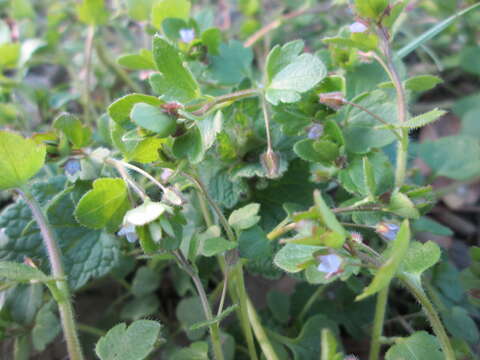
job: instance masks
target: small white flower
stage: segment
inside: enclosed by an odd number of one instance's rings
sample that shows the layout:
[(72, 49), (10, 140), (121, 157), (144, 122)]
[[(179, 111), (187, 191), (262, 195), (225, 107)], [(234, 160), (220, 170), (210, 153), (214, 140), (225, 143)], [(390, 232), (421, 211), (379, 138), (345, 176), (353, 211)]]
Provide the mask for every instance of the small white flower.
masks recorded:
[(317, 270), (321, 272), (326, 273), (326, 278), (329, 278), (341, 272), (341, 270), (342, 258), (336, 254), (329, 254), (325, 255), (322, 255), (317, 258), (320, 262), (318, 266), (317, 265)]
[(160, 178), (164, 184), (168, 182), (169, 178), (173, 175), (174, 171), (168, 168), (164, 168), (161, 173)]
[(360, 22), (356, 22), (352, 24), (349, 27), (351, 33), (361, 33), (365, 32), (368, 28), (366, 25)]
[(180, 37), (182, 42), (187, 43), (189, 43), (194, 40), (195, 36), (195, 32), (194, 29), (182, 29), (179, 31)]

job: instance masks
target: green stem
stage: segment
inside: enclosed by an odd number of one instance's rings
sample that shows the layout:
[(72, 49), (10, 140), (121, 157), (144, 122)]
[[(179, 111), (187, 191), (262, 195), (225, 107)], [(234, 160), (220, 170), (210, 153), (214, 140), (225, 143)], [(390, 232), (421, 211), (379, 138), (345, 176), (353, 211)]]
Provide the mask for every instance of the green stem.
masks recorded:
[[(205, 316), (208, 321), (212, 321), (213, 317), (212, 311), (203, 285), (197, 273), (191, 266), (180, 251), (174, 251), (173, 253), (177, 258), (182, 267), (187, 273), (191, 278), (197, 290)], [(210, 336), (212, 344), (214, 355), (216, 360), (223, 360), (224, 358), (223, 352), (221, 344), (220, 334), (218, 322), (209, 326)]]
[(228, 94), (218, 96), (213, 99), (202, 104), (195, 104), (186, 106), (186, 110), (190, 110), (190, 109), (199, 107), (198, 109), (192, 112), (192, 114), (197, 116), (201, 116), (205, 114), (215, 106), (227, 102), (236, 101), (244, 98), (249, 97), (255, 96), (259, 94), (259, 89), (245, 89), (247, 90), (242, 90)]
[(421, 305), (426, 315), (435, 334), (439, 340), (446, 360), (456, 360), (455, 355), (448, 336), (437, 312), (424, 290), (419, 279), (412, 278), (412, 277), (405, 274), (402, 274), (398, 276), (401, 281), (417, 300)]
[(247, 299), (247, 308), (249, 317), (253, 330), (261, 348), (264, 355), (267, 360), (277, 360), (279, 359), (272, 346), (263, 327), (262, 326), (258, 316), (250, 300), (251, 299)]
[(387, 286), (378, 292), (376, 307), (375, 311), (374, 324), (372, 332), (372, 336), (370, 348), (369, 360), (378, 360), (380, 352), (381, 344), (382, 333), (385, 315), (388, 298), (389, 286)]
[[(378, 33), (382, 41), (383, 51), (386, 61), (385, 63), (380, 59), (380, 64), (384, 67), (392, 82), (395, 88), (397, 96), (397, 112), (398, 120), (401, 124), (407, 121), (407, 105), (405, 91), (401, 80), (397, 70), (393, 61), (393, 56), (388, 37), (387, 30), (381, 26)], [(401, 129), (399, 136), (401, 139), (398, 144), (395, 177), (395, 184), (397, 188), (400, 188), (403, 184), (405, 180), (407, 165), (408, 143), (409, 145), (408, 129)]]
[[(249, 313), (247, 309), (247, 301), (248, 297), (245, 286), (242, 263), (238, 261), (233, 268), (232, 273), (231, 281), (229, 282), (230, 296), (238, 301), (239, 305), (239, 314), (241, 326), (245, 337), (251, 360), (258, 360), (251, 325), (249, 319)], [(186, 173), (184, 173), (197, 187), (201, 196), (203, 197), (214, 210), (229, 240), (233, 242), (237, 241), (236, 237), (226, 218), (221, 210), (214, 200), (209, 195), (204, 185), (199, 178)], [(222, 260), (220, 264), (224, 272), (228, 271), (228, 268)]]
[(76, 328), (73, 307), (71, 301), (70, 292), (61, 260), (61, 252), (56, 240), (55, 235), (39, 204), (30, 192), (23, 186), (19, 192), (31, 210), (33, 216), (39, 227), (47, 252), (50, 263), (52, 275), (56, 280), (56, 286), (61, 296), (53, 294), (57, 301), (64, 335), (67, 344), (67, 348), (70, 360), (84, 360)]
[(142, 90), (141, 87), (137, 85), (119, 65), (115, 62), (111, 60), (107, 53), (107, 51), (101, 42), (95, 42), (95, 49), (99, 59), (104, 64), (106, 68), (110, 70), (122, 81), (127, 85), (134, 91), (141, 94)]
[(310, 297), (300, 313), (298, 317), (299, 321), (299, 323), (302, 323), (304, 318), (313, 305), (323, 293), (326, 288), (326, 286), (319, 286), (315, 291)]

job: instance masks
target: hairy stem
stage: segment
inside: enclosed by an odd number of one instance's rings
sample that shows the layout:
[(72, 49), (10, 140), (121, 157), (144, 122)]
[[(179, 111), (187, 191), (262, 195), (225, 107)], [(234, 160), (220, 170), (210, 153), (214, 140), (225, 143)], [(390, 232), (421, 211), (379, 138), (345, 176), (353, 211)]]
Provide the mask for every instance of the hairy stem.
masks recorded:
[[(206, 319), (210, 322), (213, 318), (212, 311), (204, 288), (200, 278), (197, 273), (188, 262), (180, 251), (173, 251), (173, 255), (174, 254), (184, 270), (191, 278), (197, 290)], [(224, 358), (223, 352), (221, 344), (220, 334), (218, 322), (209, 326), (210, 335), (214, 354), (216, 360), (223, 360)]]
[(377, 301), (375, 311), (374, 323), (372, 333), (370, 348), (369, 360), (378, 360), (380, 352), (381, 346), (381, 341), (384, 321), (385, 317), (386, 309), (388, 298), (389, 286), (387, 286), (380, 291), (377, 296)]
[(426, 315), (435, 334), (439, 340), (446, 360), (455, 360), (455, 355), (448, 336), (437, 312), (432, 303), (423, 289), (419, 279), (415, 279), (405, 274), (402, 274), (398, 276), (401, 281), (421, 305)]
[(61, 322), (70, 360), (84, 360), (77, 332), (73, 307), (71, 302), (71, 298), (69, 289), (61, 259), (61, 252), (59, 248), (53, 231), (37, 201), (33, 196), (25, 187), (18, 191), (29, 207), (35, 220), (39, 227), (47, 252), (53, 277), (57, 279), (56, 286), (61, 296), (53, 294), (58, 304)]
[[(393, 56), (386, 28), (380, 27), (378, 32), (382, 43), (383, 52), (386, 60), (386, 62), (380, 61), (381, 65), (385, 67), (388, 74), (395, 88), (397, 96), (397, 111), (398, 121), (402, 123), (406, 122), (408, 114), (407, 111), (407, 105), (405, 91), (401, 80), (393, 60)], [(395, 177), (395, 184), (396, 188), (400, 188), (403, 184), (405, 180), (407, 165), (408, 143), (409, 145), (408, 128), (400, 129), (400, 137), (401, 139), (398, 144)]]

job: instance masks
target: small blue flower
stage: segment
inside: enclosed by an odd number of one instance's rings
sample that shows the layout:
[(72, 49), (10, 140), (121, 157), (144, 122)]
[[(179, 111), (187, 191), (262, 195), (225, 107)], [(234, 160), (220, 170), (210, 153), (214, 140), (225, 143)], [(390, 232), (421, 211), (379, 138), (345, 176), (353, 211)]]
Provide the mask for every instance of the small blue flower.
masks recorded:
[(336, 254), (331, 253), (333, 254), (321, 255), (317, 258), (319, 261), (319, 265), (317, 266), (317, 270), (321, 272), (326, 273), (326, 278), (329, 278), (341, 272), (341, 270), (342, 258)]
[(395, 239), (399, 230), (399, 226), (397, 224), (385, 222), (381, 222), (376, 225), (376, 229), (375, 231), (386, 239), (391, 241)]
[(319, 138), (323, 133), (324, 127), (320, 124), (314, 124), (309, 128), (307, 138), (315, 140)]
[(117, 235), (120, 236), (125, 236), (128, 242), (133, 243), (137, 241), (138, 241), (138, 236), (135, 231), (135, 226), (131, 225), (125, 225), (118, 231)]
[(195, 32), (194, 29), (180, 29), (179, 33), (180, 35), (180, 40), (185, 43), (189, 43), (194, 40), (195, 36)]
[(81, 171), (81, 163), (79, 159), (75, 159), (74, 158), (70, 159), (65, 163), (64, 167), (67, 174), (72, 176)]

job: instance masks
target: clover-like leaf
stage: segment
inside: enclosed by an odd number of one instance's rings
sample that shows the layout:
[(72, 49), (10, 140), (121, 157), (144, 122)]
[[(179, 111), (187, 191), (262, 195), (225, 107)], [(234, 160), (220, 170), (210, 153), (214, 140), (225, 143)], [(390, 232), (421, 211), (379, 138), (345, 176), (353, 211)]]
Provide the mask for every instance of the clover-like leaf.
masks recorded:
[(75, 148), (80, 148), (86, 146), (90, 142), (92, 135), (91, 129), (83, 125), (81, 121), (76, 116), (67, 113), (63, 113), (57, 117), (54, 121), (53, 126), (57, 129), (64, 133), (67, 139), (73, 144)]
[(231, 226), (235, 229), (240, 230), (248, 229), (258, 223), (261, 217), (257, 215), (260, 209), (260, 205), (256, 203), (251, 203), (239, 209), (233, 211), (230, 215), (228, 221)]
[(286, 44), (281, 47), (277, 45), (270, 51), (266, 64), (266, 69), (268, 76), (268, 82), (266, 85), (266, 99), (275, 106), (281, 102), (286, 103), (298, 102), (301, 94), (311, 89), (323, 79), (328, 74), (325, 66), (317, 56), (307, 53), (299, 55), (303, 47), (303, 42), (299, 41), (295, 41)]
[(93, 188), (81, 198), (75, 210), (75, 216), (81, 224), (92, 229), (100, 229), (106, 227), (111, 231), (115, 231), (121, 223), (124, 216), (129, 207), (127, 189), (127, 185), (122, 179), (114, 178), (101, 178), (93, 181)]
[(0, 261), (0, 278), (4, 278), (10, 280), (18, 282), (24, 282), (35, 281), (46, 282), (52, 279), (46, 275), (40, 270), (36, 268), (20, 263), (8, 261)]
[(424, 331), (418, 332), (398, 342), (387, 351), (385, 359), (388, 360), (396, 360), (400, 359), (407, 360), (417, 360), (421, 359), (438, 360), (443, 360), (444, 357), (440, 349), (439, 341), (433, 336)]
[(26, 139), (21, 136), (11, 132), (5, 131), (0, 131), (0, 191), (3, 190), (22, 186), (42, 168), (44, 164), (46, 152), (45, 146), (37, 144), (32, 139)]
[(150, 76), (150, 83), (155, 93), (161, 95), (162, 99), (169, 101), (187, 102), (199, 96), (200, 92), (199, 86), (190, 70), (183, 61), (178, 49), (173, 46), (170, 42), (156, 35), (153, 41), (153, 54), (156, 65), (160, 73), (154, 74)]
[(176, 128), (176, 119), (165, 112), (161, 108), (144, 103), (138, 103), (133, 106), (130, 116), (134, 123), (135, 123), (142, 128), (156, 133), (160, 137), (166, 137), (172, 134)]
[(147, 95), (143, 94), (133, 93), (132, 94), (128, 94), (112, 103), (108, 108), (108, 113), (112, 120), (113, 120), (118, 124), (124, 126), (130, 121), (130, 117), (131, 111), (135, 104), (139, 103), (143, 103), (148, 104), (154, 106), (160, 106), (165, 102), (154, 96)]
[(416, 242), (412, 242), (403, 259), (401, 265), (403, 271), (414, 274), (419, 277), (424, 271), (436, 264), (439, 260), (441, 255), (441, 251), (439, 247), (435, 242), (429, 241), (423, 244), (415, 241)]
[(150, 320), (137, 320), (127, 327), (125, 323), (121, 323), (110, 329), (106, 335), (100, 338), (96, 345), (95, 350), (98, 357), (102, 360), (143, 360), (153, 351), (160, 332), (161, 325), (158, 322)]

